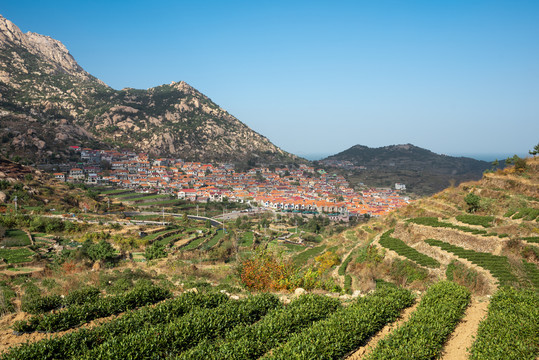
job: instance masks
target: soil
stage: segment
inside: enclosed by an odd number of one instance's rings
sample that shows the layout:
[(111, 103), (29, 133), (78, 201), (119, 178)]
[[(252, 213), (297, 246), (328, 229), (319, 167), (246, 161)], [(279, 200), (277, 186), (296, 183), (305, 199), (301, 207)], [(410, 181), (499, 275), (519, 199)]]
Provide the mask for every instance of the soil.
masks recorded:
[(395, 329), (399, 327), (408, 320), (411, 315), (416, 309), (419, 304), (420, 300), (418, 298), (414, 305), (404, 310), (400, 317), (396, 321), (386, 325), (383, 329), (370, 338), (366, 344), (361, 347), (348, 357), (345, 359), (350, 360), (357, 360), (366, 358), (369, 353), (374, 349), (380, 340), (389, 334)]
[(466, 359), (470, 356), (467, 349), (473, 344), (474, 338), (477, 332), (479, 324), (486, 316), (489, 303), (489, 299), (485, 297), (479, 298), (472, 298), (471, 304), (467, 309), (462, 320), (457, 326), (446, 343), (442, 353), (441, 360), (447, 360)]

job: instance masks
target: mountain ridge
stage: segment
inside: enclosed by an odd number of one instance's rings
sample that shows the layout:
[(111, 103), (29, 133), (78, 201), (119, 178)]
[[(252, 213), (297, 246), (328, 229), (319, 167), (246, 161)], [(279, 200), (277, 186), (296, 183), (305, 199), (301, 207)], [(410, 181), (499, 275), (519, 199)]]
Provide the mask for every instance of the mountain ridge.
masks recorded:
[(0, 120), (2, 124), (0, 135), (5, 155), (19, 154), (30, 159), (42, 161), (57, 157), (64, 158), (70, 156), (67, 148), (71, 145), (106, 148), (119, 147), (161, 156), (173, 157), (191, 160), (245, 162), (274, 162), (283, 163), (295, 161), (299, 158), (282, 150), (214, 103), (211, 99), (183, 81), (158, 86), (144, 90), (127, 88), (120, 90), (113, 89), (84, 70), (61, 42), (50, 37), (30, 32), (24, 33), (14, 24), (0, 15)]
[[(353, 164), (357, 168), (352, 170), (352, 182), (360, 182), (380, 186), (393, 186), (395, 182), (405, 183), (408, 189), (418, 194), (425, 195), (430, 195), (442, 190), (452, 184), (457, 184), (463, 181), (476, 180), (481, 178), (483, 171), (491, 167), (489, 162), (463, 157), (456, 157), (437, 154), (429, 150), (410, 144), (399, 144), (373, 148), (362, 145), (356, 145), (337, 154), (325, 158), (320, 162), (328, 164), (347, 161)], [(364, 167), (358, 170), (359, 166)]]

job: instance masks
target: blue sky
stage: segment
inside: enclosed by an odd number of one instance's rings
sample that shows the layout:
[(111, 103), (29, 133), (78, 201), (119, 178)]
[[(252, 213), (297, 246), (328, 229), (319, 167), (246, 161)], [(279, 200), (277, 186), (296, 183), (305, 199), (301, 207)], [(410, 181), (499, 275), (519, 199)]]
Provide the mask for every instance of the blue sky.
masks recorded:
[(298, 154), (333, 154), (356, 144), (375, 147), (408, 142), (444, 154), (464, 154), (478, 157), (523, 155), (539, 141), (539, 1), (458, 1), (373, 0), (369, 1), (105, 1), (40, 1), (18, 0), (0, 5), (0, 13), (22, 29), (48, 35), (63, 42), (82, 67), (114, 88), (147, 88), (174, 81), (186, 81), (236, 117), (283, 149)]

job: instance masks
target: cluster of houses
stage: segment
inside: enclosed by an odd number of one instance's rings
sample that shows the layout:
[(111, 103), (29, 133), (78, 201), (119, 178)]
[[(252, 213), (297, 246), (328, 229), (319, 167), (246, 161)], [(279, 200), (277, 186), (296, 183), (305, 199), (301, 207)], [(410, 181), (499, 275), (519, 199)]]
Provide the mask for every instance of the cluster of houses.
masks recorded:
[[(233, 164), (206, 164), (198, 162), (187, 162), (175, 159), (151, 159), (145, 154), (104, 150), (74, 149), (80, 152), (84, 165), (72, 168), (65, 172), (58, 172), (53, 175), (58, 181), (81, 182), (99, 185), (109, 185), (144, 192), (168, 193), (182, 199), (194, 201), (222, 201), (225, 197), (230, 201), (244, 202), (253, 201), (264, 207), (282, 211), (310, 213), (324, 213), (334, 220), (348, 220), (350, 216), (358, 216), (362, 215), (379, 216), (408, 203), (409, 199), (401, 194), (400, 190), (384, 189), (370, 189), (359, 192), (354, 191), (342, 176), (328, 174), (322, 171), (318, 172), (312, 167), (303, 164), (296, 168), (276, 168), (271, 170), (267, 167), (258, 167), (245, 172), (235, 172)], [(108, 170), (101, 169), (103, 163), (107, 164)]]

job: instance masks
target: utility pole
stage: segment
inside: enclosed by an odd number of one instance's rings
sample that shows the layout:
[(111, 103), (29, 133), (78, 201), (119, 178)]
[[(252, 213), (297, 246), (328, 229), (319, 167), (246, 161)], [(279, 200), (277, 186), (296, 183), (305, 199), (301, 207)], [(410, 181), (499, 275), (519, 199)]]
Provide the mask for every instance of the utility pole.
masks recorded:
[(15, 212), (17, 212), (18, 206), (17, 200), (18, 200), (17, 196), (14, 197), (15, 208)]
[(164, 207), (162, 207), (162, 214), (163, 226), (165, 224), (164, 215)]
[(226, 207), (227, 206), (223, 207), (223, 230), (226, 235), (225, 219), (225, 213)]
[(199, 215), (199, 206), (198, 203), (196, 208), (197, 210), (197, 218)]

